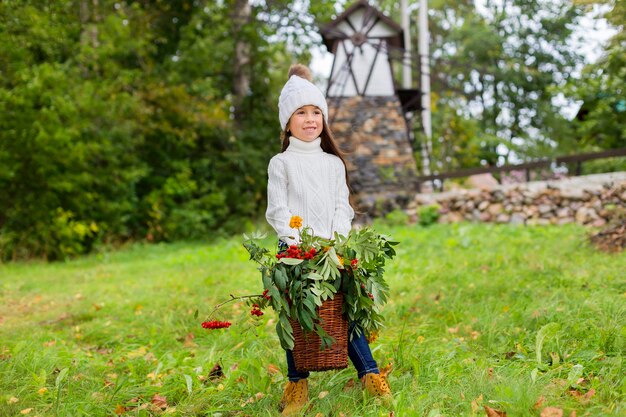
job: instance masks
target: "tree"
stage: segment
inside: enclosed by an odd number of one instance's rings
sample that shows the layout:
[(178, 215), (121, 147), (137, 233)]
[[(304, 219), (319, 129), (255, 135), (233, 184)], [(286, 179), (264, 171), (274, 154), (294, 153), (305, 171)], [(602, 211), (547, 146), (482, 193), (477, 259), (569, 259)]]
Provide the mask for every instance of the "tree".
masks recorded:
[(580, 0), (579, 2), (591, 8), (594, 4), (610, 7), (604, 16), (617, 29), (617, 33), (610, 39), (606, 46), (602, 57), (595, 63), (588, 65), (583, 69), (580, 82), (571, 83), (563, 90), (583, 102), (578, 114), (577, 132), (578, 144), (583, 149), (595, 150), (626, 147), (626, 33), (623, 28), (626, 20), (626, 3), (610, 0), (602, 1)]
[(283, 43), (268, 41), (273, 32), (257, 15), (263, 10), (255, 7), (239, 38), (250, 44), (250, 59), (246, 69), (251, 84), (240, 105), (246, 116), (236, 130), (232, 118), (235, 51), (230, 26), (230, 5), (222, 2), (164, 1), (63, 1), (56, 2), (10, 1), (0, 3), (0, 165), (0, 259), (31, 257), (60, 258), (86, 252), (101, 242), (146, 239), (152, 241), (206, 237), (218, 231), (242, 230), (242, 219), (253, 217), (263, 208), (266, 163), (279, 147), (276, 96), (287, 71), (273, 72), (273, 62), (289, 64)]
[[(431, 89), (433, 93), (433, 165), (441, 170), (485, 164), (499, 164), (559, 153), (561, 146), (566, 146), (571, 132), (568, 121), (560, 113), (556, 98), (559, 86), (564, 85), (582, 61), (582, 57), (568, 45), (575, 23), (582, 13), (580, 8), (568, 2), (552, 0), (487, 0), (480, 9), (473, 1), (431, 0), (429, 4), (429, 28), (431, 35)], [(382, 6), (394, 15), (396, 2), (381, 1)], [(418, 57), (416, 31), (412, 43), (414, 47), (413, 56)], [(416, 64), (414, 78), (418, 76)], [(415, 0), (411, 8), (416, 8)]]

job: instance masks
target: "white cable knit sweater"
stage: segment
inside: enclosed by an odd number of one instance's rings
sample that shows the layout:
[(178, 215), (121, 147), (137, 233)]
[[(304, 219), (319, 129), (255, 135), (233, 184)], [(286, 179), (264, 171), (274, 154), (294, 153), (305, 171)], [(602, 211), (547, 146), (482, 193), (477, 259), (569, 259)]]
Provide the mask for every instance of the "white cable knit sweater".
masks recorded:
[(266, 212), (266, 220), (276, 231), (280, 239), (291, 245), (299, 242), (298, 230), (289, 228), (290, 217), (297, 215), (303, 219), (303, 226), (311, 227), (314, 235), (326, 238), (332, 238), (335, 232), (345, 236), (349, 231), (355, 213), (349, 204), (349, 192), (346, 182), (344, 165), (337, 156), (324, 152), (321, 147), (321, 137), (311, 142), (305, 142), (290, 136), (290, 144), (285, 152), (278, 154), (271, 159), (268, 168), (268, 206)]

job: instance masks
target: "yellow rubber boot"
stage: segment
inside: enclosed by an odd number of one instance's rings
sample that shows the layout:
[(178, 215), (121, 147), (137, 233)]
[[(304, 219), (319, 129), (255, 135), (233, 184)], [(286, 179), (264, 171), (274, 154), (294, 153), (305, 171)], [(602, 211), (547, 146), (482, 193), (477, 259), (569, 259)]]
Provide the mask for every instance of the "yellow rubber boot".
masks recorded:
[(307, 403), (309, 398), (308, 391), (308, 379), (302, 379), (297, 382), (289, 381), (285, 387), (285, 390), (280, 405), (282, 409), (282, 416), (290, 416), (299, 413)]

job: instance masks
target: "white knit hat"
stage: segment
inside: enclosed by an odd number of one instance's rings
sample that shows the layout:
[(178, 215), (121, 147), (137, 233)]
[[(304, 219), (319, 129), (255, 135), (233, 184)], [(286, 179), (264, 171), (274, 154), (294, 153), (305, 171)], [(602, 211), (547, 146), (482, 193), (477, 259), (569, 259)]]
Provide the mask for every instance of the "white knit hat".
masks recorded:
[(279, 118), (282, 130), (284, 131), (291, 116), (297, 109), (306, 105), (312, 105), (317, 107), (322, 111), (325, 121), (328, 122), (328, 106), (325, 98), (321, 90), (308, 80), (298, 75), (292, 74), (280, 93), (278, 104), (279, 110)]

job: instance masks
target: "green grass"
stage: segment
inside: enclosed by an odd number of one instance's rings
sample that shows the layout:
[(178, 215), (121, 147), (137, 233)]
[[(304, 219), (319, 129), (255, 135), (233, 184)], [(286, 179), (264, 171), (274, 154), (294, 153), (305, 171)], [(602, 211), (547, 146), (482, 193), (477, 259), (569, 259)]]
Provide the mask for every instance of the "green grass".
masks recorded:
[[(381, 228), (402, 243), (386, 274), (393, 294), (385, 312), (387, 326), (372, 347), (379, 364), (395, 363), (390, 379), (395, 401), (388, 407), (364, 396), (359, 387), (345, 387), (355, 376), (354, 369), (313, 374), (310, 380), (312, 402), (309, 415), (388, 416), (393, 409), (396, 416), (485, 416), (484, 406), (506, 411), (509, 416), (538, 416), (544, 406), (562, 407), (567, 417), (575, 410), (577, 416), (617, 416), (626, 414), (623, 356), (626, 316), (626, 253), (611, 255), (598, 252), (586, 244), (585, 230), (578, 227), (522, 227), (462, 224), (451, 226)], [(149, 403), (155, 394), (167, 397), (167, 415), (196, 416), (274, 416), (285, 380), (286, 366), (273, 326), (273, 313), (269, 311), (255, 323), (245, 305), (229, 304), (220, 318), (236, 321), (229, 330), (205, 331), (198, 325), (213, 306), (233, 295), (260, 293), (260, 278), (238, 237), (207, 244), (136, 245), (116, 253), (103, 253), (62, 264), (27, 263), (0, 265), (0, 416), (13, 416), (32, 407), (29, 416), (111, 416), (127, 406), (126, 415), (146, 416), (159, 414)], [(205, 377), (217, 361), (224, 368), (225, 378), (212, 382)], [(270, 373), (267, 365), (276, 365), (282, 372)], [(320, 400), (320, 392), (330, 392)]]

